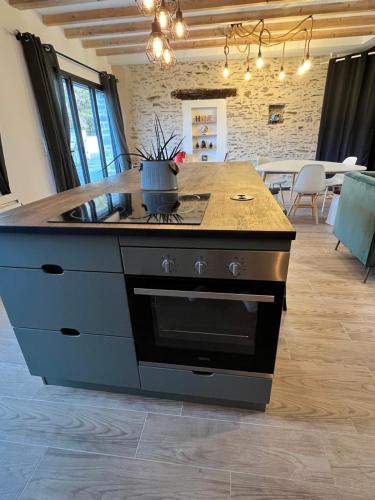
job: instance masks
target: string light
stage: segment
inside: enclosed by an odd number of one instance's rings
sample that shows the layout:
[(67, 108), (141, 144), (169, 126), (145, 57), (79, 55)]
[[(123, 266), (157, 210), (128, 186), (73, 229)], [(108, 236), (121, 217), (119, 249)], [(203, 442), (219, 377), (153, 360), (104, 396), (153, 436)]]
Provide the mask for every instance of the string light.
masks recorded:
[(284, 80), (286, 75), (285, 74), (284, 67), (285, 49), (286, 43), (284, 42), (283, 46), (282, 57), (281, 68), (280, 66), (279, 76), (278, 76), (280, 81), (282, 81)]
[(247, 67), (245, 75), (245, 79), (246, 81), (250, 81), (252, 77), (250, 70), (250, 49), (251, 45), (249, 44), (248, 43), (247, 50)]
[(161, 0), (160, 9), (159, 7), (158, 14), (158, 19), (162, 30), (166, 30), (169, 28), (170, 22), (170, 14), (165, 4), (165, 0)]
[[(232, 23), (226, 31), (226, 38), (224, 50), (225, 56), (229, 52), (228, 45), (228, 40), (231, 40), (231, 44), (237, 45), (237, 48), (240, 53), (245, 54), (248, 47), (251, 43), (258, 45), (258, 54), (255, 62), (256, 68), (261, 69), (266, 65), (262, 55), (262, 51), (263, 47), (272, 47), (283, 44), (282, 60), (278, 74), (279, 81), (283, 81), (286, 77), (284, 59), (286, 42), (301, 38), (299, 37), (304, 34), (305, 42), (302, 61), (297, 71), (298, 75), (302, 75), (311, 68), (312, 65), (309, 52), (310, 48), (310, 43), (313, 36), (313, 16), (309, 15), (299, 21), (291, 28), (284, 33), (280, 34), (271, 33), (270, 29), (266, 25), (264, 19), (260, 19), (255, 25), (240, 22)], [(248, 56), (246, 62), (247, 69), (244, 75), (245, 80), (251, 80), (251, 74), (249, 68), (249, 59)], [(225, 73), (229, 75), (229, 70)], [(226, 58), (226, 67), (227, 65), (227, 56)]]
[(305, 69), (305, 71), (309, 70), (309, 68), (310, 70), (312, 65), (309, 54), (307, 54), (305, 60), (303, 64)]
[(178, 1), (178, 7), (177, 9), (175, 21), (173, 27), (173, 34), (175, 38), (180, 38), (178, 39), (187, 38), (188, 33), (187, 26), (180, 8), (180, 4)]
[(304, 65), (305, 64), (305, 60), (303, 59), (300, 65), (297, 70), (297, 74), (300, 76), (301, 76), (305, 73), (306, 69)]
[(223, 70), (223, 77), (227, 79), (230, 73), (228, 65), (228, 59), (229, 49), (228, 42), (228, 38), (226, 35), (226, 43), (224, 47), (225, 61), (224, 69)]
[(146, 53), (150, 61), (151, 62), (160, 63), (162, 58), (166, 43), (166, 39), (161, 30), (161, 26), (155, 14), (154, 20), (152, 24), (152, 30), (150, 35), (148, 41), (146, 49)]

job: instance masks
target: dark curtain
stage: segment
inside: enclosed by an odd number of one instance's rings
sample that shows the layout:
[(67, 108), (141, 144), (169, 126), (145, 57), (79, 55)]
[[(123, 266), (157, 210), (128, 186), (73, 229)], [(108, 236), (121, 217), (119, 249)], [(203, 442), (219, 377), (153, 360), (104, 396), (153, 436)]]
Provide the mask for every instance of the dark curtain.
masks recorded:
[(116, 168), (119, 172), (131, 168), (131, 161), (129, 155), (128, 157), (129, 152), (125, 135), (123, 118), (122, 115), (120, 102), (117, 89), (117, 82), (115, 76), (102, 71), (100, 74), (100, 81), (105, 95), (111, 130), (112, 135), (115, 148), (115, 157), (119, 156), (115, 163), (116, 164)]
[(347, 56), (343, 60), (331, 59), (329, 65), (317, 149), (316, 159), (341, 162), (348, 156), (357, 156), (357, 163), (368, 167), (369, 170), (375, 170), (375, 55), (367, 55), (375, 49), (363, 53), (358, 57)]
[(59, 73), (60, 70), (55, 49), (50, 45), (42, 44), (39, 38), (29, 33), (18, 34), (18, 38), (21, 42), (41, 120), (56, 184), (57, 191), (64, 191), (79, 186), (79, 179), (71, 153), (70, 146), (70, 129), (64, 96), (63, 83)]
[(4, 195), (10, 193), (10, 188), (6, 169), (4, 156), (2, 147), (1, 138), (0, 136), (0, 194)]

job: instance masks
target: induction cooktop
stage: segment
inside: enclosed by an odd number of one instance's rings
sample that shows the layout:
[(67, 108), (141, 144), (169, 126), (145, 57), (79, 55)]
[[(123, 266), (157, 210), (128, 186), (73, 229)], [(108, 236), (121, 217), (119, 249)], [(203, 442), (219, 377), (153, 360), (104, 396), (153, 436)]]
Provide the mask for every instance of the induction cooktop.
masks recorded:
[(126, 193), (116, 192), (103, 194), (48, 221), (52, 223), (87, 223), (152, 224), (190, 224), (197, 225), (201, 224), (211, 193), (196, 194), (172, 192), (152, 192), (138, 191), (133, 193)]

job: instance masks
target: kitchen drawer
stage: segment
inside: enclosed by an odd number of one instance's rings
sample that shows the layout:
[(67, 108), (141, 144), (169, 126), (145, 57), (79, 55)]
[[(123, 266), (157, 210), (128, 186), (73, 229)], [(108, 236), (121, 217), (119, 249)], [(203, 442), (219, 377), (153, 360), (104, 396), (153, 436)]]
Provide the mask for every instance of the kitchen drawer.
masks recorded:
[(15, 332), (28, 367), (31, 374), (49, 378), (96, 384), (133, 388), (140, 388), (138, 369), (133, 340), (129, 339), (109, 336), (82, 334), (75, 336), (64, 335), (57, 331), (38, 330), (15, 328)]
[(12, 325), (18, 327), (58, 330), (62, 328), (73, 328), (82, 333), (103, 334), (119, 336), (132, 337), (132, 331), (130, 322), (124, 276), (120, 274), (112, 273), (68, 271), (61, 274), (50, 274), (38, 269), (6, 268), (0, 268), (0, 293)]
[(92, 235), (88, 236), (65, 234), (48, 234), (0, 233), (0, 266), (11, 267), (40, 268), (44, 265), (55, 265), (60, 266), (65, 270), (116, 272), (122, 272), (122, 264), (118, 238), (114, 236), (100, 235)]
[(263, 378), (259, 377), (230, 375), (218, 373), (209, 374), (195, 373), (191, 371), (166, 368), (162, 368), (145, 366), (139, 366), (140, 377), (141, 381), (141, 388), (144, 390), (184, 395), (241, 402), (247, 402), (261, 404), (265, 404), (269, 403), (272, 382), (272, 378)]

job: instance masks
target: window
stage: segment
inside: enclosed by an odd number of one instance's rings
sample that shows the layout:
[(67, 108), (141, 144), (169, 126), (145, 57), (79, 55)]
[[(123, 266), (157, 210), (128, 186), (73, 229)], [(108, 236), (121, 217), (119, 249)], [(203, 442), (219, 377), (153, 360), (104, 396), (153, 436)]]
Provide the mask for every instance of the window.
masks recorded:
[(84, 184), (101, 180), (109, 175), (113, 175), (117, 173), (115, 162), (107, 167), (113, 160), (115, 156), (114, 144), (104, 94), (100, 85), (93, 83), (63, 72), (62, 75), (70, 128), (70, 142), (71, 150), (81, 184)]

